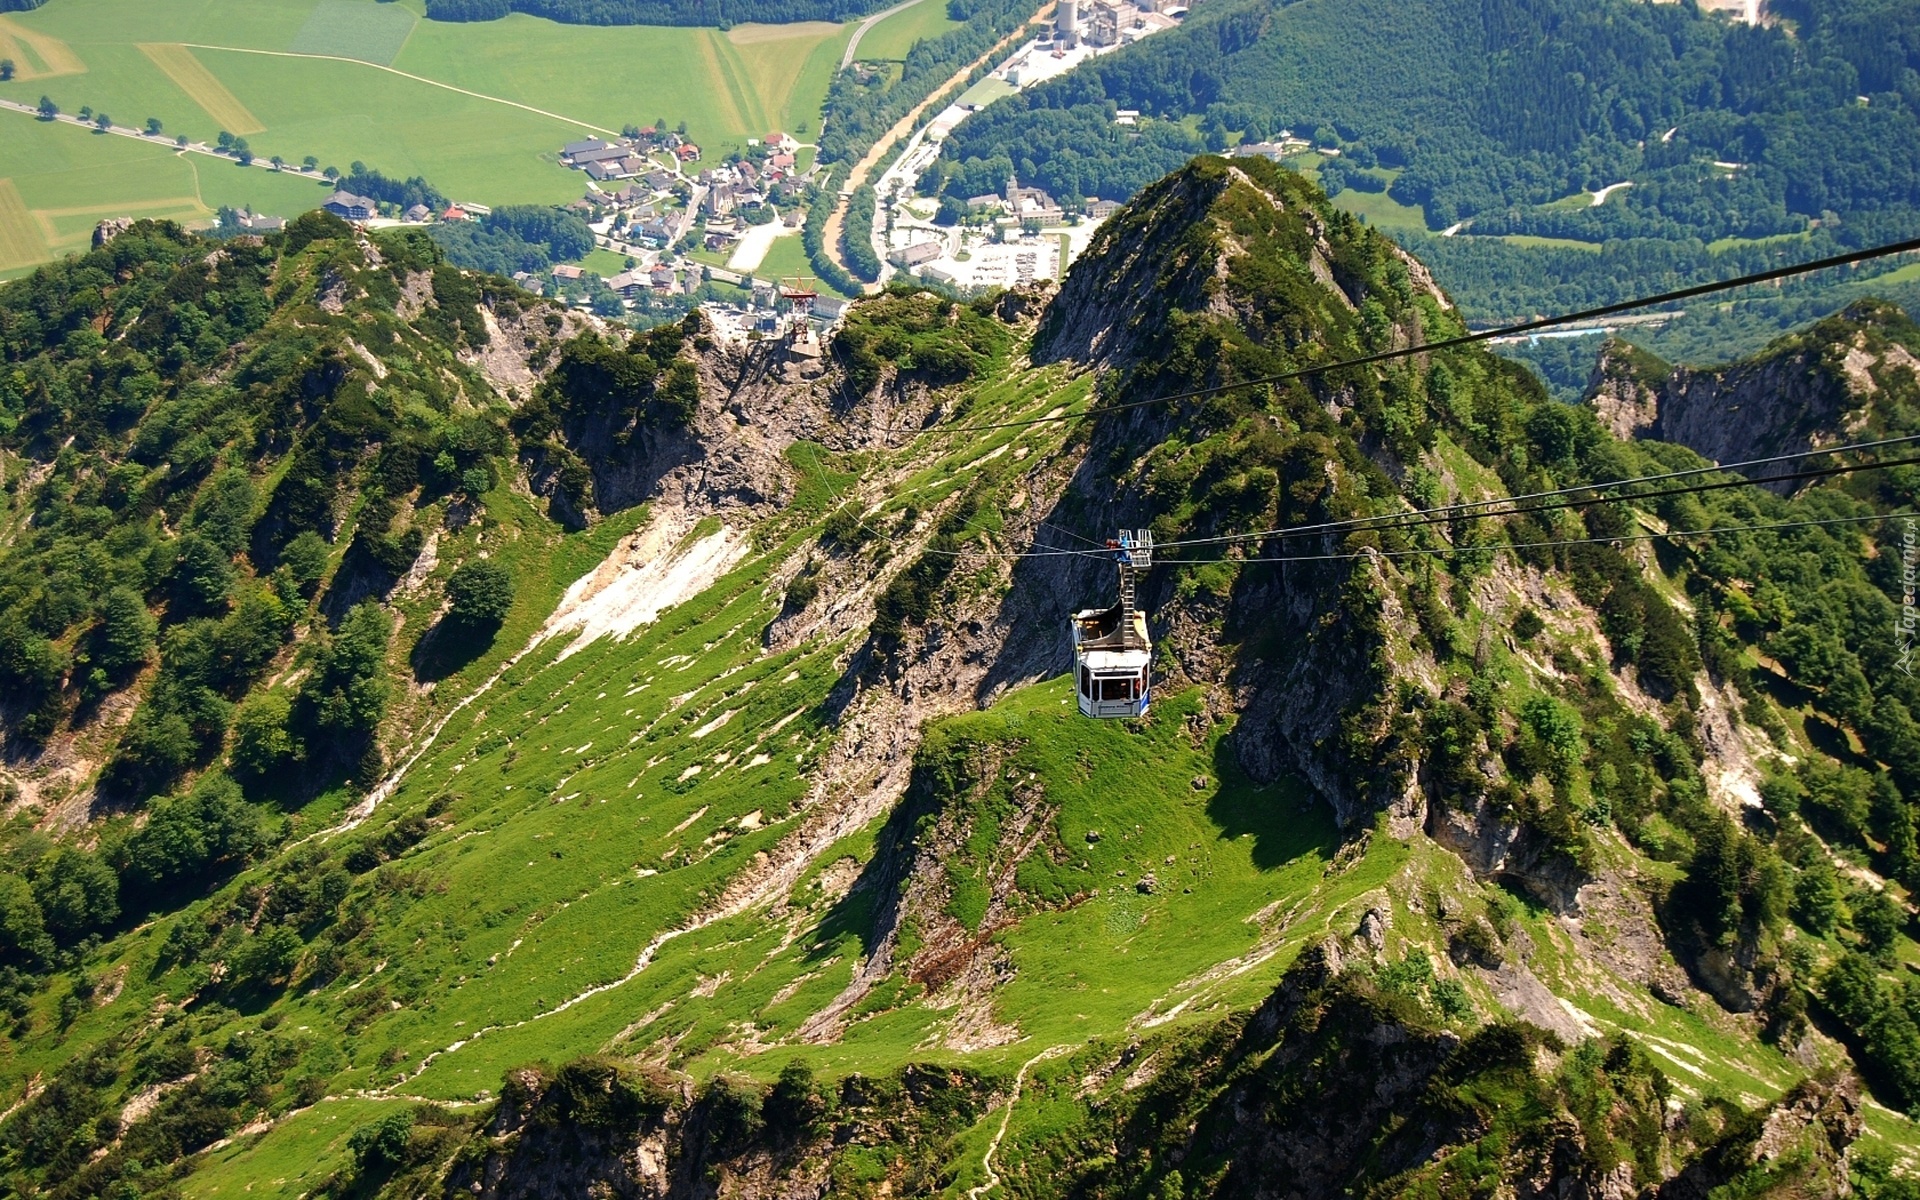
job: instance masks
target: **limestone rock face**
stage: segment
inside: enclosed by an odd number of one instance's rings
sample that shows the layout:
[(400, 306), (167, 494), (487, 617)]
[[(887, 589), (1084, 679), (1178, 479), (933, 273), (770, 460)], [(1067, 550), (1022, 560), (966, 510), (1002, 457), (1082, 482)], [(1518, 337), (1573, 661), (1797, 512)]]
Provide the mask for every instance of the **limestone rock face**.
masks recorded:
[(105, 246), (114, 240), (117, 236), (130, 228), (133, 223), (132, 217), (116, 217), (103, 220), (96, 225), (92, 235), (92, 247), (97, 249)]
[[(1920, 363), (1902, 337), (1913, 328), (1895, 308), (1864, 300), (1801, 334), (1779, 339), (1763, 354), (1730, 366), (1709, 368), (1671, 367), (1646, 351), (1612, 338), (1603, 348), (1586, 390), (1586, 400), (1604, 425), (1618, 437), (1675, 441), (1720, 464), (1799, 452), (1870, 437), (1876, 403), (1887, 389), (1905, 387)], [(1775, 465), (1746, 472), (1751, 475), (1781, 475), (1791, 467)], [(1768, 486), (1785, 493), (1797, 485), (1782, 483)]]

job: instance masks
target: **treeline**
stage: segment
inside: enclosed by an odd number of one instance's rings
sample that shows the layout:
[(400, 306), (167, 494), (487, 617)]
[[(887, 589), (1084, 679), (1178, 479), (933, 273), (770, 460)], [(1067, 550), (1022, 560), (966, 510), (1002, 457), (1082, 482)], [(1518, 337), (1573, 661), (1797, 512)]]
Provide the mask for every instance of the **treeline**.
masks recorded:
[(502, 18), (516, 11), (567, 23), (598, 25), (636, 24), (727, 27), (738, 22), (782, 23), (820, 20), (838, 22), (864, 16), (885, 7), (889, 0), (426, 0), (426, 15), (431, 19), (453, 22), (489, 21)]
[(877, 195), (872, 185), (863, 185), (854, 191), (848, 202), (848, 211), (842, 225), (841, 250), (854, 275), (866, 282), (878, 281), (882, 265), (872, 246), (872, 235), (877, 206)]
[(1070, 210), (1091, 198), (1126, 199), (1149, 183), (1173, 171), (1196, 154), (1220, 148), (1178, 122), (1148, 119), (1133, 127), (1116, 125), (1112, 101), (1089, 102), (1051, 111), (1037, 121), (1025, 94), (1002, 100), (969, 118), (955, 130), (947, 145), (964, 138), (965, 147), (942, 155), (923, 173), (920, 190), (961, 201), (974, 196), (1000, 193), (1011, 176), (1026, 186), (1040, 186)]
[(541, 206), (502, 206), (475, 222), (445, 222), (429, 227), (429, 234), (454, 265), (508, 277), (518, 271), (541, 273), (556, 263), (581, 259), (595, 247), (594, 234), (583, 218), (574, 213)]
[(815, 190), (802, 229), (802, 246), (817, 276), (829, 287), (845, 295), (858, 295), (861, 289), (859, 281), (855, 279), (828, 253), (824, 231), (838, 201), (836, 174), (829, 174), (824, 184)]
[[(1196, 120), (1208, 141), (1269, 139), (1286, 129), (1395, 172), (1390, 191), (1401, 202), (1422, 207), (1432, 229), (1472, 217), (1492, 231), (1579, 236), (1750, 236), (1798, 230), (1824, 215), (1920, 208), (1920, 44), (1920, 0), (1803, 0), (1799, 40), (1781, 28), (1739, 26), (1687, 6), (1565, 0), (1359, 0), (1339, 5), (1279, 5), (1270, 0), (1214, 0), (1177, 29), (1108, 55), (961, 126), (944, 148), (943, 163), (960, 166), (1032, 146), (1036, 176), (1112, 187), (1133, 180), (1125, 162), (1142, 142), (1094, 128), (1097, 106), (1109, 104), (1169, 120)], [(1637, 185), (1600, 209), (1537, 210), (1541, 204), (1630, 179)], [(1065, 142), (1082, 161), (1050, 169)], [(1339, 167), (1332, 177), (1347, 186), (1367, 186)]]
[(357, 161), (351, 164), (349, 173), (337, 182), (341, 189), (369, 198), (395, 205), (404, 210), (419, 203), (438, 213), (448, 206), (448, 198), (420, 176), (394, 179)]
[[(96, 785), (101, 796), (149, 818), (110, 827), (90, 852), (19, 840), (26, 826), (0, 837), (0, 1007), (25, 992), (71, 948), (123, 920), (192, 897), (278, 836), (279, 821), (249, 801), (294, 799), (351, 778), (370, 784), (383, 767), (374, 733), (386, 709), (390, 617), (363, 597), (382, 594), (415, 561), (426, 539), (412, 503), (483, 495), (510, 440), (496, 417), (454, 411), (460, 394), (439, 371), (416, 372), (406, 395), (367, 387), (348, 353), (317, 325), (273, 325), (275, 310), (299, 297), (301, 276), (353, 237), (346, 223), (314, 211), (265, 242), (228, 241), (217, 256), (173, 226), (142, 222), (101, 250), (48, 266), (0, 291), (0, 354), (13, 368), (0, 393), (0, 446), (27, 460), (60, 460), (13, 500), (27, 524), (6, 549), (0, 584), (0, 710), (10, 745), (37, 746), (145, 680)], [(418, 230), (377, 233), (386, 270), (360, 277), (390, 313), (401, 275), (426, 271), (435, 302), (412, 326), (447, 351), (477, 344), (479, 289), (444, 265)], [(302, 630), (298, 683), (260, 687)]]
[[(1579, 309), (1820, 258), (1912, 235), (1899, 230), (1920, 231), (1920, 213), (1910, 218), (1816, 230), (1806, 238), (1772, 243), (1739, 244), (1715, 250), (1700, 240), (1624, 239), (1595, 248), (1518, 245), (1489, 237), (1402, 236), (1398, 240), (1433, 269), (1471, 321), (1493, 321)], [(1836, 286), (1870, 287), (1872, 276), (1902, 265), (1891, 259), (1881, 264), (1789, 280), (1763, 293), (1767, 304), (1826, 295)], [(1841, 306), (1844, 300), (1821, 299), (1808, 306), (1780, 308), (1787, 325), (1822, 316)], [(1735, 292), (1726, 298), (1750, 303), (1754, 297)]]

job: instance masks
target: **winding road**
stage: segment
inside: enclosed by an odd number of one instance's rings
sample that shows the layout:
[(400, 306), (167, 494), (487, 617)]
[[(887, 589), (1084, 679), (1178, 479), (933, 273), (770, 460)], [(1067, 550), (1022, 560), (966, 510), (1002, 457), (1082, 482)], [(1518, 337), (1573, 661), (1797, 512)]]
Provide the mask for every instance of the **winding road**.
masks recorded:
[[(848, 267), (840, 246), (844, 216), (853, 192), (866, 183), (874, 168), (899, 140), (912, 132), (920, 116), (932, 105), (958, 84), (964, 83), (974, 70), (989, 63), (1011, 45), (1017, 45), (1031, 23), (1049, 19), (1055, 0), (1048, 0), (1034, 15), (978, 58), (962, 67), (952, 76), (937, 87), (882, 135), (854, 166), (839, 190), (839, 198), (822, 231), (822, 245), (826, 254), (845, 271)], [(874, 284), (863, 288), (870, 293), (877, 291), (880, 285)]]

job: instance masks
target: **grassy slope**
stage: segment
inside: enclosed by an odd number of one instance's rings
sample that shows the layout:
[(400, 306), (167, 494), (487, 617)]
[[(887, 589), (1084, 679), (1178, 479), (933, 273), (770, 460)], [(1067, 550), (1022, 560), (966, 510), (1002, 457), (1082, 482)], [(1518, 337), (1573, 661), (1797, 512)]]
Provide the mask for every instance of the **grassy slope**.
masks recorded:
[[(329, 1088), (458, 1102), (490, 1095), (511, 1066), (601, 1051), (658, 1054), (699, 1077), (735, 1068), (766, 1078), (801, 1053), (825, 1072), (887, 1072), (904, 1061), (951, 1060), (1008, 1073), (1044, 1047), (1105, 1046), (1166, 1022), (1202, 1022), (1257, 1002), (1304, 944), (1353, 931), (1362, 912), (1388, 896), (1394, 919), (1389, 958), (1445, 940), (1431, 918), (1405, 901), (1428, 887), (1475, 893), (1459, 861), (1428, 843), (1375, 837), (1365, 855), (1332, 865), (1333, 829), (1294, 783), (1253, 788), (1219, 746), (1227, 726), (1196, 725), (1198, 694), (1167, 696), (1147, 725), (1083, 722), (1062, 679), (1015, 691), (989, 711), (944, 721), (941, 735), (1008, 749), (1010, 772), (1032, 774), (1058, 809), (1055, 828), (1072, 861), (1052, 869), (1086, 900), (999, 931), (1016, 974), (993, 998), (993, 1019), (1018, 1029), (1019, 1042), (965, 1056), (939, 1048), (956, 1012), (896, 977), (878, 987), (835, 1045), (777, 1046), (846, 985), (866, 952), (870, 897), (822, 894), (829, 863), (870, 859), (876, 830), (859, 832), (822, 857), (790, 893), (783, 920), (756, 909), (666, 940), (643, 972), (630, 975), (638, 954), (716, 898), (726, 879), (779, 837), (828, 739), (817, 708), (838, 676), (839, 642), (765, 654), (758, 633), (779, 604), (766, 575), (796, 543), (787, 540), (624, 642), (598, 642), (561, 661), (557, 642), (532, 653), (485, 698), (453, 719), (373, 825), (451, 794), (450, 823), (400, 861), (415, 895), (380, 936), (392, 954), (316, 994), (280, 1000), (285, 1025), (350, 1048)], [(1536, 946), (1530, 966), (1601, 1029), (1631, 1029), (1662, 1058), (1682, 1095), (1713, 1091), (1750, 1103), (1785, 1090), (1800, 1069), (1719, 1019), (1629, 997), (1573, 958), (1551, 915), (1520, 904), (1514, 911)], [(343, 1125), (377, 1111), (368, 1101), (327, 1101), (214, 1155), (189, 1194), (299, 1193), (339, 1158)], [(936, 504), (968, 465), (1016, 441), (1045, 451), (1052, 433), (1002, 430), (980, 436), (905, 477), (886, 507)], [(1034, 371), (981, 390), (978, 412), (1027, 414), (1084, 399), (1086, 386)], [(797, 457), (811, 480), (761, 543), (770, 546), (833, 506), (853, 475), (829, 457)], [(388, 988), (402, 1004), (350, 1038), (340, 1035), (356, 988)], [(1015, 1112), (1003, 1168), (1065, 1111), (1039, 1101)], [(978, 1156), (999, 1120), (995, 1111), (954, 1144), (957, 1187), (978, 1181)], [(546, 595), (592, 559), (592, 546), (570, 539)], [(1067, 1058), (1034, 1074), (1064, 1096), (1087, 1061)], [(441, 685), (445, 696), (462, 695), (494, 669), (490, 660)], [(519, 645), (537, 620), (525, 605), (496, 645)], [(1875, 1134), (1911, 1144), (1907, 1123), (1876, 1111)], [(1160, 879), (1152, 895), (1132, 886), (1149, 869)]]
[[(337, 1097), (361, 1092), (460, 1101), (492, 1093), (509, 1067), (605, 1050), (655, 1054), (699, 1076), (735, 1066), (768, 1077), (803, 1048), (775, 1045), (843, 989), (868, 948), (869, 895), (839, 899), (824, 886), (834, 862), (871, 859), (875, 829), (854, 832), (798, 881), (780, 915), (757, 909), (666, 940), (644, 970), (628, 978), (642, 950), (708, 907), (729, 880), (787, 832), (831, 736), (820, 707), (842, 673), (845, 643), (815, 641), (772, 655), (760, 638), (781, 600), (769, 577), (859, 476), (897, 479), (876, 525), (910, 503), (928, 512), (1000, 448), (1055, 452), (1064, 432), (1040, 425), (941, 441), (938, 457), (844, 460), (805, 451), (788, 456), (803, 473), (795, 503), (756, 532), (757, 551), (708, 589), (622, 642), (598, 641), (561, 660), (562, 642), (539, 646), (446, 724), (400, 788), (363, 828), (329, 835), (336, 846), (444, 804), (444, 818), (426, 840), (355, 887), (378, 915), (378, 933), (336, 981), (307, 994), (257, 997), (220, 1018), (228, 1029), (257, 1027), (270, 1013)], [(1004, 748), (1045, 789), (1067, 859), (1049, 870), (1085, 900), (996, 932), (1017, 971), (993, 999), (993, 1016), (1025, 1039), (971, 1056), (972, 1063), (1008, 1072), (1043, 1047), (1122, 1039), (1162, 1017), (1192, 1023), (1256, 1002), (1304, 943), (1353, 932), (1362, 911), (1388, 897), (1396, 953), (1442, 940), (1431, 920), (1405, 902), (1424, 888), (1472, 889), (1458, 861), (1427, 843), (1374, 836), (1365, 855), (1333, 862), (1328, 819), (1291, 781), (1254, 789), (1220, 750), (1226, 726), (1201, 723), (1197, 695), (1165, 695), (1150, 723), (1090, 723), (1074, 716), (1063, 680), (1014, 691), (991, 710), (943, 722), (942, 735)], [(1569, 956), (1552, 918), (1522, 909), (1538, 972), (1599, 1025), (1631, 1028), (1662, 1047), (1681, 1086), (1758, 1099), (1783, 1090), (1799, 1069), (1722, 1021), (1620, 996)], [(579, 535), (560, 536), (508, 488), (488, 497), (487, 547), (517, 575), (521, 598), (490, 652), (411, 703), (399, 726), (425, 731), (525, 645), (562, 591), (645, 517), (632, 510)], [(342, 1134), (379, 1110), (365, 1098), (328, 1100), (208, 1156), (208, 1170), (186, 1184), (192, 1195), (299, 1194), (341, 1158)], [(116, 938), (86, 964), (92, 976), (125, 965), (128, 985), (112, 1003), (82, 1013), (64, 1040), (0, 1048), (5, 1095), (86, 1045), (145, 1022), (161, 994), (180, 995), (181, 976), (151, 970), (166, 922)], [(824, 1071), (886, 1072), (906, 1061), (960, 1057), (939, 1047), (956, 1014), (895, 978), (875, 990), (839, 1043), (803, 1050)], [(1025, 417), (1085, 402), (1091, 382), (1046, 371), (1007, 371), (972, 397), (970, 420)], [(402, 602), (408, 632), (426, 627), (436, 587)], [(1044, 1105), (1016, 1113), (1015, 1139), (1052, 1119)], [(963, 1143), (976, 1166), (995, 1113)], [(1912, 1128), (1881, 1113), (1876, 1127), (1911, 1145)], [(469, 557), (477, 546), (453, 540), (441, 547), (443, 564)], [(330, 815), (338, 796), (301, 815), (308, 830)], [(62, 990), (57, 984), (36, 1016), (50, 1025)], [(227, 895), (266, 876), (261, 867), (222, 889)], [(1150, 895), (1133, 886), (1150, 869), (1161, 881)]]

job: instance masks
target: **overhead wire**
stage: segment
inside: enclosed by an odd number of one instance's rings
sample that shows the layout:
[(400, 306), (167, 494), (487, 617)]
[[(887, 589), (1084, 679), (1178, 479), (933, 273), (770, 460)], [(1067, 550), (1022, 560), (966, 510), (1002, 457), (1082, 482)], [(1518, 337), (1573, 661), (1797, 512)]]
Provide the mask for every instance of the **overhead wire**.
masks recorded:
[(1033, 418), (932, 427), (920, 432), (946, 434), (1029, 427), (1048, 423), (1087, 420), (1114, 413), (1284, 382), (1345, 369), (1366, 366), (1446, 349), (1587, 321), (1630, 311), (1845, 266), (1902, 253), (1920, 251), (1920, 237), (1847, 253), (1686, 287), (1573, 312), (1541, 318), (1326, 363), (1313, 364), (1283, 372), (1145, 399), (1095, 407), (1076, 413), (1051, 413)]
[(1154, 559), (1154, 565), (1201, 565), (1213, 563), (1277, 563), (1350, 560), (1369, 558), (1397, 558), (1471, 553), (1475, 551), (1501, 551), (1556, 548), (1584, 545), (1650, 541), (1746, 532), (1765, 532), (1820, 527), (1862, 524), (1915, 518), (1920, 513), (1896, 513), (1775, 523), (1762, 523), (1638, 534), (1516, 543), (1492, 543), (1481, 545), (1409, 548), (1400, 550), (1367, 549), (1334, 553), (1227, 559)]
[[(1168, 549), (1188, 546), (1262, 540), (1299, 534), (1328, 532), (1353, 527), (1377, 527), (1374, 522), (1393, 522), (1405, 517), (1443, 515), (1444, 519), (1471, 519), (1480, 517), (1513, 515), (1505, 512), (1473, 512), (1468, 510), (1572, 495), (1585, 492), (1660, 482), (1703, 475), (1741, 471), (1745, 469), (1831, 454), (1858, 452), (1920, 442), (1920, 434), (1831, 446), (1718, 465), (1713, 464), (1650, 475), (1600, 481), (1537, 492), (1453, 503), (1429, 508), (1377, 514), (1312, 525), (1185, 539), (1158, 543), (1158, 548)], [(1617, 499), (1655, 499), (1670, 492), (1638, 493)], [(1731, 487), (1743, 482), (1759, 483), (1778, 480), (1748, 477), (1728, 483)], [(1858, 464), (1829, 472), (1840, 473), (1864, 468)], [(1597, 502), (1596, 498), (1578, 502), (1574, 506)], [(1885, 465), (1900, 465), (1903, 460)]]
[[(1759, 477), (1747, 477), (1688, 487), (1622, 496), (1597, 496), (1556, 504), (1501, 508), (1527, 501), (1762, 466), (1809, 457), (1880, 448), (1920, 441), (1919, 435), (1816, 449), (1728, 464), (1704, 466), (1627, 479), (1598, 482), (1535, 493), (1380, 514), (1315, 525), (1164, 542), (1162, 548), (1228, 544), (1333, 532), (1408, 528), (1466, 519), (1492, 518), (1697, 493), (1752, 484), (1785, 482), (1920, 463), (1917, 457)], [(1111, 413), (1277, 383), (1540, 330), (1853, 264), (1920, 249), (1920, 237), (1848, 253), (1691, 286), (1565, 314), (1556, 315), (1275, 374), (1072, 413), (1052, 413), (1036, 418), (931, 428), (930, 433), (973, 432), (1090, 419)], [(1052, 546), (1012, 552), (1009, 557), (1106, 556), (1110, 550), (1091, 539), (1046, 521), (1042, 523), (1094, 548), (1083, 550)], [(1229, 560), (1160, 559), (1166, 563), (1218, 561), (1258, 562), (1279, 560), (1241, 558)], [(862, 513), (856, 526), (877, 539), (888, 536), (867, 524)], [(962, 552), (928, 548), (923, 553), (956, 557)], [(826, 483), (836, 502), (842, 495), (828, 476)]]
[[(1286, 561), (1290, 559), (1249, 557), (1210, 559), (1161, 558), (1160, 550), (1302, 537), (1403, 530), (1467, 520), (1494, 519), (1610, 504), (1639, 502), (1771, 483), (1792, 482), (1920, 464), (1920, 455), (1862, 463), (1851, 463), (1758, 477), (1743, 476), (1626, 495), (1586, 497), (1479, 512), (1461, 512), (1463, 505), (1456, 504), (1255, 533), (1155, 543), (1155, 564)], [(1550, 497), (1653, 480), (1732, 470), (1719, 467), (1706, 467), (1533, 494)], [(1084, 550), (1044, 546), (1004, 554), (1008, 558), (1081, 557), (1105, 558), (1112, 554), (1110, 546)], [(1778, 462), (1833, 453), (1853, 448), (1844, 445), (1751, 461), (1755, 463)], [(1918, 436), (1858, 444), (1863, 447), (1920, 441)], [(945, 557), (958, 557), (964, 552), (929, 547), (922, 552)], [(1522, 496), (1470, 502), (1478, 507), (1530, 498)], [(1489, 549), (1522, 548), (1527, 543), (1491, 543)], [(877, 537), (884, 536), (861, 521), (860, 526)], [(1092, 540), (1061, 530), (1093, 546)], [(1451, 553), (1459, 547), (1432, 552)]]
[[(1461, 514), (1446, 506), (1317, 525), (1265, 531), (1257, 535), (1226, 535), (1216, 538), (1161, 542), (1154, 546), (1157, 562), (1265, 561), (1253, 558), (1223, 559), (1163, 559), (1158, 556), (1161, 550), (1204, 545), (1235, 544), (1250, 540), (1271, 540), (1302, 536), (1326, 536), (1337, 533), (1388, 532), (1467, 520), (1494, 519), (1545, 512), (1587, 508), (1599, 504), (1628, 503), (1771, 483), (1795, 481), (1920, 464), (1920, 455), (1867, 463), (1855, 463), (1759, 477), (1742, 477), (1620, 496), (1599, 496), (1499, 510)], [(1092, 555), (1097, 552), (1050, 548), (1013, 552), (1009, 557), (1055, 557), (1063, 555)], [(1392, 521), (1385, 524), (1360, 524), (1370, 520)]]

